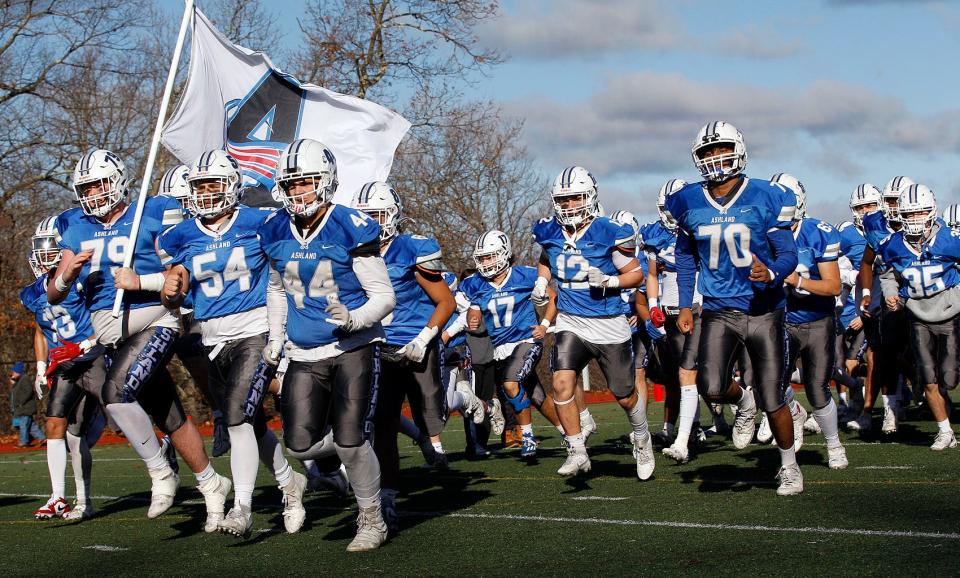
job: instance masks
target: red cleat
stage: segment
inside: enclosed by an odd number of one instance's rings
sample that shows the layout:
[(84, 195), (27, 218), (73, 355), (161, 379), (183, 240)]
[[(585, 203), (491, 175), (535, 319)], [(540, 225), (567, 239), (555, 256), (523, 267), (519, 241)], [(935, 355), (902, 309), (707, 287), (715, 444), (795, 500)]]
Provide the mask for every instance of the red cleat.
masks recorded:
[(35, 518), (39, 520), (46, 520), (54, 518), (61, 518), (65, 515), (70, 512), (71, 508), (64, 498), (51, 496), (44, 506), (36, 510), (34, 513)]

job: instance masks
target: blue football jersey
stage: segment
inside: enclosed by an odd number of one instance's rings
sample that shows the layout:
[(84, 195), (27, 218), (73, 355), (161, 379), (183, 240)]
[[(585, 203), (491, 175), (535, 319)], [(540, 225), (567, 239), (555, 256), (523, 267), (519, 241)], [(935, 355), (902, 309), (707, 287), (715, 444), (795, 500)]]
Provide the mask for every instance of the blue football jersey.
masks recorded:
[(353, 270), (353, 254), (358, 248), (379, 242), (380, 226), (364, 213), (348, 207), (334, 204), (329, 206), (319, 226), (305, 238), (301, 236), (292, 220), (284, 210), (270, 213), (257, 232), (262, 249), (270, 260), (272, 266), (282, 277), (288, 305), (286, 330), (288, 339), (298, 347), (303, 349), (314, 348), (336, 342), (346, 334), (337, 326), (329, 322), (330, 317), (325, 310), (334, 299), (353, 311), (367, 302), (367, 296)]
[(478, 307), (482, 313), (487, 330), (494, 346), (520, 342), (532, 337), (532, 326), (538, 323), (535, 308), (530, 298), (538, 275), (536, 268), (525, 266), (513, 266), (501, 286), (497, 287), (478, 273), (473, 274), (462, 282), (461, 289), (468, 298), (472, 305)]
[(266, 305), (266, 288), (269, 276), (268, 261), (257, 237), (257, 231), (272, 211), (240, 205), (218, 231), (207, 229), (198, 218), (182, 222), (161, 235), (158, 241), (161, 259), (167, 265), (183, 265), (191, 275), (187, 294), (190, 298), (195, 318), (200, 321), (240, 313)]
[[(845, 221), (837, 226), (837, 230), (840, 235), (840, 255), (848, 258), (854, 270), (859, 270), (866, 245), (866, 240), (861, 230), (852, 221)], [(859, 314), (859, 308), (855, 298), (855, 292), (851, 290), (844, 301), (840, 317), (841, 324), (846, 328)]]
[(44, 274), (33, 283), (24, 288), (20, 293), (20, 301), (26, 309), (34, 314), (37, 323), (41, 329), (49, 349), (60, 346), (63, 340), (78, 343), (95, 335), (88, 311), (75, 286), (60, 304), (52, 305), (48, 303), (46, 290), (48, 276)]
[[(456, 275), (450, 271), (444, 271), (442, 274), (444, 280), (451, 292), (456, 297), (459, 290), (459, 281)], [(466, 343), (466, 336), (464, 331), (461, 331), (446, 344), (446, 347), (457, 347)], [(455, 322), (459, 315), (459, 311), (455, 311), (454, 313), (445, 325), (443, 330), (445, 331)]]
[[(675, 249), (677, 237), (676, 233), (669, 231), (659, 220), (643, 225), (640, 230), (640, 241), (641, 249), (655, 254), (658, 265), (663, 267), (666, 272), (676, 272)], [(648, 259), (644, 258), (640, 260), (644, 262)]]
[[(835, 262), (839, 259), (841, 243), (840, 235), (830, 224), (813, 218), (804, 218), (794, 233), (798, 252), (798, 265), (796, 271), (800, 277), (813, 280), (820, 280), (819, 263)], [(812, 322), (835, 314), (836, 297), (814, 295), (802, 289), (798, 291), (792, 288), (788, 292), (786, 321), (795, 324)]]
[(607, 275), (620, 275), (613, 261), (613, 253), (621, 251), (620, 246), (629, 247), (631, 254), (635, 254), (634, 240), (635, 236), (632, 226), (618, 224), (605, 217), (597, 217), (587, 227), (580, 237), (575, 240), (565, 238), (563, 229), (553, 217), (540, 220), (533, 228), (533, 237), (547, 255), (552, 275), (556, 280), (558, 289), (557, 306), (559, 311), (581, 317), (599, 317), (623, 314), (623, 303), (620, 289), (590, 287), (587, 278), (589, 269), (594, 266)]
[(924, 243), (919, 250), (905, 241), (903, 233), (897, 232), (879, 245), (879, 253), (887, 266), (892, 267), (897, 273), (902, 297), (920, 299), (933, 296), (960, 283), (960, 273), (957, 268), (960, 257), (960, 233), (941, 225), (930, 241)]
[(698, 288), (703, 297), (703, 308), (708, 309), (732, 308), (747, 311), (767, 311), (785, 307), (785, 292), (781, 285), (749, 281), (753, 255), (768, 266), (774, 262), (775, 257), (767, 236), (774, 229), (789, 229), (796, 209), (796, 196), (782, 186), (764, 180), (744, 178), (726, 204), (722, 205), (710, 195), (704, 183), (692, 183), (666, 198), (666, 208), (679, 224), (680, 234), (686, 234), (698, 261)]
[(401, 234), (393, 239), (383, 256), (396, 297), (396, 305), (393, 313), (386, 318), (383, 323), (387, 344), (404, 345), (412, 341), (427, 324), (435, 309), (435, 304), (420, 285), (415, 276), (418, 265), (426, 264), (441, 259), (441, 250), (436, 240), (419, 235)]
[(897, 232), (890, 227), (882, 211), (878, 210), (864, 215), (862, 219), (863, 227), (863, 232), (867, 245), (877, 252), (882, 241)]
[[(113, 224), (105, 224), (79, 211), (69, 210), (60, 215), (56, 222), (60, 246), (76, 254), (85, 250), (93, 250), (93, 256), (83, 267), (78, 278), (89, 310), (94, 311), (112, 309), (116, 294), (112, 272), (123, 265), (136, 207), (136, 202), (126, 207), (124, 212)], [(180, 206), (174, 199), (167, 197), (148, 197), (145, 201), (142, 217), (134, 249), (133, 269), (140, 275), (157, 273), (165, 270), (155, 248), (155, 240), (166, 229), (182, 221), (182, 212)], [(159, 292), (135, 291), (125, 291), (123, 301), (124, 307), (130, 309), (160, 305)]]

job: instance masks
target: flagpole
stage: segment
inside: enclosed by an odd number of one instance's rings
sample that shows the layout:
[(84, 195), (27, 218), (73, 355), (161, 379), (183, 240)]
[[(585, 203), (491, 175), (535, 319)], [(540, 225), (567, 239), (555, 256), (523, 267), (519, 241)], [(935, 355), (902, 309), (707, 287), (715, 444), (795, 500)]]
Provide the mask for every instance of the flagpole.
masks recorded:
[[(126, 269), (132, 266), (136, 244), (140, 226), (144, 204), (151, 182), (152, 175), (159, 147), (163, 125), (172, 91), (178, 66), (181, 56), (187, 30), (194, 11), (194, 0), (186, 0), (178, 36), (169, 70), (158, 116), (145, 168), (137, 201), (133, 222), (124, 257), (123, 265)], [(114, 318), (119, 317), (124, 293), (123, 289), (118, 288), (112, 312)]]

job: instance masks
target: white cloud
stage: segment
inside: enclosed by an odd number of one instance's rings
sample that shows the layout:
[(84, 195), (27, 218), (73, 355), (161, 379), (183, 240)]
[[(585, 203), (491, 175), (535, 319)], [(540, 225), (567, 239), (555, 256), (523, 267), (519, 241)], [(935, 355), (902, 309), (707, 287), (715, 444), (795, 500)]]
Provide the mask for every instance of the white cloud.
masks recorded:
[(717, 49), (725, 55), (743, 57), (753, 59), (780, 59), (790, 57), (799, 53), (803, 47), (802, 43), (798, 40), (785, 38), (780, 34), (775, 34), (769, 29), (762, 29), (754, 26), (743, 28), (736, 28), (730, 30), (717, 41)]

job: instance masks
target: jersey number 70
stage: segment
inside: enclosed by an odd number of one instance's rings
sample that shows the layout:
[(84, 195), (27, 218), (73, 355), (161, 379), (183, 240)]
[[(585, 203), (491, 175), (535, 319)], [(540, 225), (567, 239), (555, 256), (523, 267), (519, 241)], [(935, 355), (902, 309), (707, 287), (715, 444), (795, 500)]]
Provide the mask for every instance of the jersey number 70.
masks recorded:
[(715, 270), (720, 267), (720, 250), (721, 240), (726, 246), (731, 264), (735, 267), (743, 267), (750, 266), (752, 262), (752, 255), (750, 249), (750, 229), (744, 223), (731, 223), (727, 224), (699, 225), (697, 232), (698, 237), (709, 237), (709, 256), (708, 265), (709, 269)]

